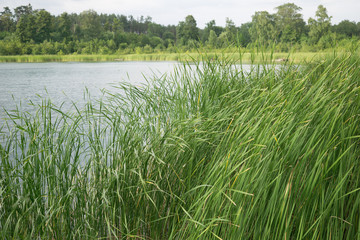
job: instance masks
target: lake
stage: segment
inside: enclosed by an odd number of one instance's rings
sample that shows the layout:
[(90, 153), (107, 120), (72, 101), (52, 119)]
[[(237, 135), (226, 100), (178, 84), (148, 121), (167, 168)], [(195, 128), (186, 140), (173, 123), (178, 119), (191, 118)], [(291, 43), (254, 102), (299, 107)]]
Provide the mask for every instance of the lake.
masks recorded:
[(113, 86), (121, 82), (129, 82), (135, 85), (146, 84), (145, 76), (150, 80), (154, 76), (159, 76), (172, 73), (178, 62), (112, 62), (90, 63), (82, 63), (72, 62), (70, 63), (6, 63), (0, 64), (0, 87), (1, 91), (0, 98), (0, 119), (5, 117), (2, 109), (13, 110), (22, 102), (22, 110), (30, 110), (27, 107), (30, 100), (38, 104), (44, 98), (50, 98), (54, 104), (60, 104), (63, 102), (74, 102), (81, 105), (84, 101), (84, 93), (87, 88), (93, 98), (101, 97), (101, 89), (116, 90)]

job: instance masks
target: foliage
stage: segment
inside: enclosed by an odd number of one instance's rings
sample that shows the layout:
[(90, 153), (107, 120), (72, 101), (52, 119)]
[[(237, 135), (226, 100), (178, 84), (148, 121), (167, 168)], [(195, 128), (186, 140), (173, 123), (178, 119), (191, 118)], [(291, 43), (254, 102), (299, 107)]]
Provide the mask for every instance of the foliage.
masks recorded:
[(214, 30), (210, 30), (210, 32), (208, 40), (208, 45), (212, 48), (217, 48), (218, 44), (218, 38)]
[(252, 25), (250, 29), (250, 33), (253, 42), (261, 43), (260, 44), (265, 46), (270, 44), (271, 43), (276, 39), (278, 34), (276, 30), (275, 21), (275, 16), (271, 14), (270, 14), (266, 11), (262, 11), (258, 12), (254, 12), (256, 13), (252, 16)]
[(360, 36), (360, 24), (357, 25), (355, 22), (352, 22), (348, 20), (343, 20), (338, 24), (333, 26), (333, 31), (339, 34), (342, 34), (346, 36), (347, 37)]
[(187, 45), (190, 40), (196, 41), (199, 40), (199, 29), (197, 28), (197, 24), (195, 19), (192, 15), (188, 15), (185, 19), (185, 21), (184, 22), (180, 21), (177, 27), (177, 38), (180, 39), (182, 45)]
[[(230, 46), (237, 46), (251, 49), (259, 46), (285, 52), (290, 50), (303, 51), (316, 51), (341, 46), (341, 40), (352, 38), (356, 41), (360, 36), (360, 23), (352, 22), (345, 20), (336, 25), (331, 26), (331, 16), (328, 16), (326, 8), (320, 4), (314, 18), (309, 18), (307, 26), (303, 20), (300, 7), (292, 3), (286, 3), (275, 8), (276, 12), (258, 11), (252, 17), (252, 21), (242, 24), (238, 27), (231, 19), (227, 18), (225, 27), (217, 26), (215, 20), (209, 21), (203, 30), (199, 28), (194, 17), (190, 14), (176, 26), (170, 25), (166, 26), (152, 22), (151, 17), (143, 17), (135, 18), (131, 16), (108, 14), (99, 14), (93, 10), (84, 11), (79, 14), (73, 13), (69, 14), (65, 12), (57, 16), (53, 16), (45, 10), (34, 10), (30, 4), (17, 7), (13, 11), (6, 6), (0, 14), (0, 41), (2, 46), (0, 50), (0, 55), (33, 54), (51, 54), (53, 50), (47, 52), (42, 43), (52, 44), (56, 54), (90, 53), (95, 54), (114, 54), (118, 52), (126, 53), (140, 52), (144, 51), (150, 53), (162, 51), (191, 51), (198, 46), (204, 46), (208, 48), (226, 48)], [(16, 46), (20, 45), (25, 48), (19, 51)]]
[(316, 17), (315, 19), (311, 18), (309, 20), (309, 30), (310, 28), (309, 35), (310, 41), (313, 43), (317, 43), (320, 39), (328, 34), (329, 34), (330, 29), (331, 25), (331, 18), (332, 17), (328, 16), (326, 8), (322, 5), (319, 5), (315, 15)]
[(241, 47), (245, 47), (249, 45), (251, 42), (251, 38), (250, 31), (252, 24), (253, 23), (249, 22), (241, 25), (238, 31), (238, 39), (237, 39)]
[(277, 10), (275, 21), (276, 27), (279, 34), (279, 40), (282, 42), (288, 42), (293, 43), (299, 41), (301, 36), (305, 30), (305, 23), (302, 17), (302, 15), (298, 12), (302, 9), (296, 5), (292, 3), (286, 3), (276, 8)]

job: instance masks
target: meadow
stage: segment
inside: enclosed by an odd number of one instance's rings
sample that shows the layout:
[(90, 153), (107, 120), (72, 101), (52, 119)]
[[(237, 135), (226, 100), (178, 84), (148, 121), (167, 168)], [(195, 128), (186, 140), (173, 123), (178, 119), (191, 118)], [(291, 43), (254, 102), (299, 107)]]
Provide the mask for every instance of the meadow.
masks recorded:
[[(3, 126), (0, 137), (0, 238), (7, 239), (360, 239), (360, 95), (360, 66), (358, 54), (345, 54), (341, 56), (330, 56), (300, 64), (289, 61), (282, 64), (253, 64), (249, 72), (234, 64), (248, 60), (242, 54), (218, 57), (204, 54), (185, 63), (170, 75), (151, 80), (147, 85), (137, 86), (122, 83), (118, 87), (121, 93), (105, 92), (102, 99), (95, 100), (89, 97), (85, 109), (74, 105), (72, 111), (65, 111), (47, 99), (37, 106), (36, 113), (8, 111), (8, 124)], [(261, 57), (273, 63), (278, 56), (270, 55)]]

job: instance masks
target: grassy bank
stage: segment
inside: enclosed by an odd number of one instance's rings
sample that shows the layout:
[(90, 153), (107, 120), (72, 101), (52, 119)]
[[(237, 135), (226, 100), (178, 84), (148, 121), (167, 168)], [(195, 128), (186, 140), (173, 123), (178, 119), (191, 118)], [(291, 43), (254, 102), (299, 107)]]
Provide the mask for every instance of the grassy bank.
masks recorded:
[[(200, 52), (192, 52), (188, 53), (162, 53), (140, 54), (105, 55), (31, 55), (7, 56), (0, 56), (0, 63), (11, 62), (17, 62), (21, 63), (32, 62), (93, 62), (116, 61), (200, 61), (204, 56), (204, 54)], [(273, 53), (269, 52), (267, 53), (247, 52), (240, 53), (236, 51), (232, 52), (226, 51), (219, 51), (215, 52), (207, 52), (206, 54), (210, 60), (220, 56), (234, 61), (238, 60), (241, 53), (242, 62), (247, 63), (255, 62), (254, 63), (264, 62), (264, 60), (288, 59), (294, 62), (299, 63), (303, 61), (310, 61), (323, 58), (328, 55), (333, 55), (335, 52), (321, 52), (317, 53), (309, 52), (281, 53)], [(335, 54), (342, 54), (339, 52)]]
[(59, 239), (97, 239), (101, 238), (136, 239), (360, 239), (359, 211), (360, 207), (360, 117), (360, 72), (358, 56), (338, 57), (299, 67), (288, 64), (281, 66), (255, 65), (250, 72), (234, 69), (231, 59), (219, 58), (178, 68), (172, 76), (155, 80), (147, 86), (120, 85), (123, 94), (108, 93), (99, 103), (91, 99), (84, 109), (77, 108), (66, 113), (45, 99), (35, 114), (16, 112), (8, 113), (14, 127), (1, 135), (0, 156), (0, 236), (4, 239), (30, 238)]

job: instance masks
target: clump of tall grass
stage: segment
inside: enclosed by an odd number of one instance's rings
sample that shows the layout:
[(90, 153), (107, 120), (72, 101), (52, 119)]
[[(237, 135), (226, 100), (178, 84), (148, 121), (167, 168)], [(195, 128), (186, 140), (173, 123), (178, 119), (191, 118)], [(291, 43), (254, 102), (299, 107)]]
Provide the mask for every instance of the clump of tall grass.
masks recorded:
[(2, 134), (0, 149), (0, 238), (52, 238), (187, 239), (359, 239), (360, 180), (359, 149), (360, 127), (360, 75), (358, 58), (352, 56), (325, 60), (316, 64), (295, 66), (291, 64), (253, 66), (248, 72), (228, 58), (213, 58), (204, 62), (197, 62), (180, 67), (170, 76), (153, 79), (145, 86), (119, 85), (119, 93), (107, 92), (100, 102), (89, 101), (84, 109), (74, 106), (74, 111), (67, 112), (45, 100), (38, 107), (36, 113), (9, 112), (9, 130)]
[[(204, 55), (198, 51), (198, 52), (185, 53), (183, 52), (175, 53), (161, 52), (157, 53), (127, 54), (101, 54), (103, 55), (97, 54), (88, 55), (80, 54), (58, 55), (24, 55), (0, 56), (0, 63), (24, 63), (33, 62), (37, 63), (44, 62), (95, 62), (118, 61), (191, 61), (199, 61), (203, 60)], [(290, 55), (287, 53), (267, 52), (263, 49), (260, 51), (252, 49), (243, 53), (242, 56), (241, 61), (245, 63), (262, 63), (266, 60), (273, 59), (285, 59)], [(309, 61), (315, 58), (322, 58), (327, 54), (320, 52), (315, 53), (311, 52), (294, 52), (291, 56), (293, 61), (299, 63), (305, 60)], [(214, 58), (220, 55), (224, 56), (229, 60), (235, 61), (239, 60), (238, 54), (234, 55), (234, 49), (228, 48), (229, 49), (216, 50), (212, 50), (212, 52), (208, 52), (208, 50), (200, 50), (207, 52), (207, 57)]]

